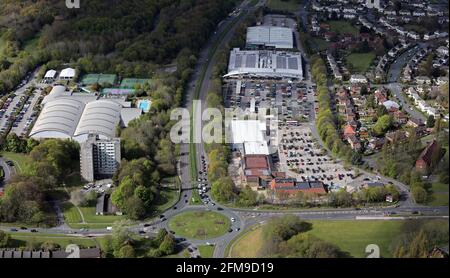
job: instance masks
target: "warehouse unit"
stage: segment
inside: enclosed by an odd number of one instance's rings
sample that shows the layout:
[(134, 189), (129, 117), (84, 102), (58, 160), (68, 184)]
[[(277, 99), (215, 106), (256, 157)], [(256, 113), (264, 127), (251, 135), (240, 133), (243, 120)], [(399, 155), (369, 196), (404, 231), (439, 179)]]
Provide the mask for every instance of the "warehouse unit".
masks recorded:
[(302, 59), (301, 54), (297, 52), (292, 52), (269, 50), (240, 50), (239, 48), (235, 48), (231, 51), (229, 60), (228, 73), (223, 77), (234, 78), (259, 78), (288, 79), (303, 80)]
[(249, 48), (261, 48), (259, 47), (278, 49), (292, 49), (294, 46), (293, 33), (291, 28), (284, 27), (268, 26), (256, 26), (247, 28), (246, 47)]

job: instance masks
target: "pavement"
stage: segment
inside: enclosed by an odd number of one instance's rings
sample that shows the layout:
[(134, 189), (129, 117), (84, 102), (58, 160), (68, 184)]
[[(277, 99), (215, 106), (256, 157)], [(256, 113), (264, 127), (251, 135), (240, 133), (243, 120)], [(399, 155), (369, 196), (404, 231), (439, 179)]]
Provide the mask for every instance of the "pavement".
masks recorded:
[(406, 99), (405, 95), (402, 93), (403, 87), (398, 81), (401, 74), (403, 68), (410, 59), (418, 52), (422, 49), (424, 49), (429, 45), (426, 43), (421, 43), (410, 50), (406, 51), (399, 56), (391, 65), (389, 69), (388, 76), (388, 83), (386, 86), (392, 93), (404, 109), (411, 117), (420, 119), (425, 122), (426, 118), (424, 114), (411, 107), (411, 106)]

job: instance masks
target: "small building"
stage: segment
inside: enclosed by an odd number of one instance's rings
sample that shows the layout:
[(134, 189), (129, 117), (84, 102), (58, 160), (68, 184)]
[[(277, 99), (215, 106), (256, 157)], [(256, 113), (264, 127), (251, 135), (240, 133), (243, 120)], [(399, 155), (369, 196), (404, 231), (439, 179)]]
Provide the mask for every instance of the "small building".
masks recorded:
[(356, 75), (352, 75), (350, 79), (350, 83), (356, 84), (359, 83), (365, 84), (369, 82), (368, 81), (367, 79), (364, 75), (358, 74), (354, 74)]
[(264, 176), (270, 176), (271, 172), (269, 160), (267, 155), (248, 155), (244, 157), (242, 167), (245, 179), (247, 183), (251, 183), (256, 185), (259, 181), (259, 177)]
[(275, 178), (270, 182), (270, 187), (275, 193), (280, 192), (285, 193), (291, 196), (301, 192), (313, 194), (326, 194), (327, 192), (324, 185), (321, 181), (309, 181), (299, 182), (292, 178)]
[(96, 215), (119, 214), (121, 214), (116, 207), (112, 204), (111, 197), (109, 194), (102, 194), (98, 199), (97, 197), (96, 211)]
[(441, 148), (435, 139), (431, 142), (427, 146), (421, 153), (416, 161), (415, 166), (416, 170), (420, 171), (422, 173), (427, 174), (432, 170), (435, 165), (440, 159), (442, 155), (441, 152)]
[(57, 71), (52, 69), (50, 70), (49, 70), (45, 73), (44, 77), (44, 81), (51, 82), (52, 82), (56, 79), (57, 73)]
[(72, 68), (66, 68), (62, 70), (59, 76), (59, 79), (62, 80), (74, 80), (74, 79), (76, 75), (76, 70)]
[(355, 131), (354, 127), (350, 126), (352, 125), (347, 124), (344, 128), (343, 134), (344, 138), (346, 138), (350, 136), (354, 136), (356, 135), (356, 131)]
[(384, 187), (385, 185), (384, 183), (378, 182), (367, 182), (363, 184), (362, 187), (366, 189), (371, 188), (380, 187)]
[(394, 110), (392, 109), (397, 110), (400, 108), (399, 104), (391, 100), (386, 100), (388, 101), (383, 102), (383, 106), (385, 106), (385, 108), (389, 111)]
[(425, 76), (417, 76), (415, 79), (416, 83), (422, 85), (427, 84), (425, 85), (430, 85), (431, 83), (431, 79), (429, 77)]
[(353, 150), (360, 150), (362, 147), (360, 140), (355, 136), (353, 135), (354, 136), (349, 136), (347, 137), (347, 141), (350, 145)]
[(406, 140), (407, 138), (406, 132), (405, 131), (397, 130), (399, 131), (390, 132), (385, 135), (386, 140), (390, 143), (393, 143), (394, 141), (401, 142)]

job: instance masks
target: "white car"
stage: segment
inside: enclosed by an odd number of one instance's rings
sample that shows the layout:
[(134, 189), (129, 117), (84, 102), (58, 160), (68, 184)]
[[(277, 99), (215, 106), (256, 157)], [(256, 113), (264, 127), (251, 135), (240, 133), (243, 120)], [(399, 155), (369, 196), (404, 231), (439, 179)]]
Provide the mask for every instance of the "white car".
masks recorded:
[(235, 222), (235, 218), (232, 217), (230, 220), (232, 221), (230, 222)]

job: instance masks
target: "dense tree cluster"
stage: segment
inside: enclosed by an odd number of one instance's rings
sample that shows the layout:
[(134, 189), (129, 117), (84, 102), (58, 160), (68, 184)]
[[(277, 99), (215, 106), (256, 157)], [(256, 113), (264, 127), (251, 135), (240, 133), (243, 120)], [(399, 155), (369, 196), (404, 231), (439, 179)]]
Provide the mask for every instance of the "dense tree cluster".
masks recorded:
[[(27, 72), (36, 66), (51, 61), (55, 66), (65, 62), (70, 62), (82, 72), (106, 72), (117, 73), (123, 76), (134, 76), (148, 77), (153, 75), (158, 65), (171, 63), (184, 47), (195, 54), (202, 46), (219, 21), (227, 15), (234, 5), (235, 1), (179, 0), (175, 1), (167, 0), (136, 0), (126, 1), (104, 0), (87, 1), (82, 8), (75, 11), (65, 7), (65, 2), (56, 0), (46, 1), (28, 1), (19, 2), (9, 1), (0, 4), (0, 34), (6, 46), (0, 57), (19, 57), (6, 70), (0, 73), (0, 92), (10, 91)], [(31, 41), (38, 41), (32, 51), (25, 48)], [(3, 68), (9, 63), (1, 63)]]
[[(387, 143), (382, 147), (381, 155), (377, 161), (378, 168), (383, 175), (400, 180), (402, 182), (410, 186), (412, 195), (417, 203), (425, 203), (429, 201), (432, 193), (431, 184), (422, 180), (422, 174), (414, 170), (415, 162), (423, 149), (422, 144), (416, 135), (414, 129), (409, 133), (411, 134), (407, 141), (403, 142), (397, 141), (391, 143)], [(431, 173), (437, 176), (439, 181), (444, 183), (448, 181), (448, 152), (443, 157), (440, 155), (432, 157), (432, 164), (434, 169)], [(448, 141), (438, 132), (434, 137), (437, 138), (439, 146), (448, 146)]]
[(60, 185), (69, 177), (79, 172), (79, 147), (76, 142), (67, 140), (56, 140), (52, 139), (44, 141), (33, 149), (30, 153), (30, 157), (29, 161), (20, 174), (16, 176), (6, 185), (5, 194), (0, 200), (0, 222), (18, 222), (40, 225), (50, 225), (54, 218), (49, 216), (45, 212), (51, 210), (47, 202), (48, 193), (56, 187)]
[(338, 247), (306, 233), (308, 231), (312, 228), (312, 224), (304, 221), (293, 215), (286, 215), (282, 217), (270, 219), (263, 227), (263, 245), (258, 256), (263, 257), (316, 258), (337, 258), (347, 256)]
[(401, 233), (391, 244), (390, 248), (395, 258), (425, 258), (430, 257), (433, 247), (438, 247), (448, 244), (449, 230), (449, 225), (448, 221), (440, 220), (407, 220), (401, 227)]
[(337, 120), (331, 109), (331, 100), (327, 85), (327, 69), (323, 59), (318, 56), (313, 56), (311, 59), (311, 73), (317, 85), (318, 103), (319, 110), (317, 114), (317, 118), (316, 125), (320, 136), (327, 147), (329, 149), (335, 154), (349, 162), (359, 162), (358, 160), (354, 161), (352, 158), (354, 154), (350, 147), (341, 140), (336, 126)]
[(168, 233), (165, 229), (161, 229), (153, 239), (147, 239), (141, 238), (139, 239), (135, 238), (129, 228), (131, 224), (128, 220), (123, 221), (118, 221), (114, 226), (112, 235), (105, 238), (102, 248), (105, 257), (128, 258), (153, 258), (165, 256), (173, 254), (176, 250), (176, 243), (172, 234)]
[(139, 219), (144, 217), (150, 211), (153, 201), (158, 195), (158, 190), (157, 185), (160, 177), (158, 172), (155, 168), (151, 161), (144, 158), (129, 161), (123, 160), (120, 169), (114, 179), (118, 183), (118, 188), (113, 192), (112, 199), (113, 203), (120, 209), (127, 214), (130, 219)]

